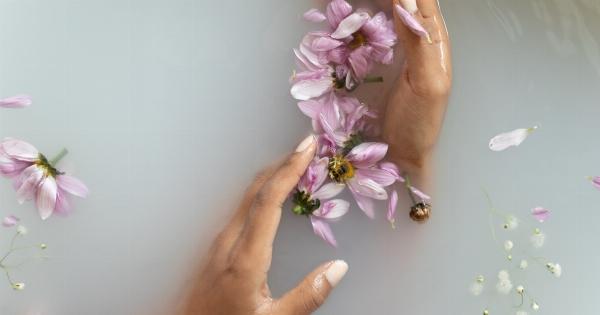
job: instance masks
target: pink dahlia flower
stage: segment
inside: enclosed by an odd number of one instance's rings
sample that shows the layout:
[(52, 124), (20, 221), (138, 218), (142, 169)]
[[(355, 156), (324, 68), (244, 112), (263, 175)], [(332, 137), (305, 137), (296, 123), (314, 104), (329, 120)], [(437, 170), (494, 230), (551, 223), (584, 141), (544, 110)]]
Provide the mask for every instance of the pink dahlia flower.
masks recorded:
[(0, 143), (0, 174), (13, 180), (13, 185), (17, 193), (17, 198), (20, 203), (30, 200), (35, 200), (40, 216), (43, 220), (47, 219), (55, 212), (65, 214), (71, 209), (67, 196), (72, 195), (85, 198), (89, 192), (87, 187), (79, 180), (57, 170), (54, 165), (66, 154), (66, 149), (55, 159), (51, 162), (32, 145), (24, 141), (13, 139), (6, 139)]
[(305, 215), (309, 216), (313, 227), (314, 233), (323, 239), (332, 246), (338, 246), (329, 223), (338, 219), (347, 213), (350, 205), (347, 201), (340, 199), (328, 200), (338, 195), (344, 189), (344, 185), (342, 185), (330, 182), (325, 184), (327, 177), (328, 158), (322, 158), (313, 160), (299, 182), (296, 191), (293, 196), (294, 207), (293, 212), (299, 215)]
[(18, 95), (16, 96), (15, 96), (3, 99), (0, 99), (0, 107), (7, 108), (21, 108), (30, 106), (32, 102), (30, 97), (25, 95)]
[[(381, 12), (372, 17), (368, 12), (361, 11), (353, 12), (352, 6), (344, 0), (332, 0), (327, 7), (325, 16), (330, 28), (327, 32), (314, 32), (305, 37), (305, 45), (317, 54), (321, 60), (326, 60), (335, 64), (346, 65), (349, 70), (347, 74), (347, 81), (361, 82), (366, 78), (374, 63), (391, 64), (393, 59), (393, 48), (397, 39), (392, 21), (387, 19), (386, 15)], [(315, 10), (311, 10), (309, 15), (317, 22), (323, 14)]]

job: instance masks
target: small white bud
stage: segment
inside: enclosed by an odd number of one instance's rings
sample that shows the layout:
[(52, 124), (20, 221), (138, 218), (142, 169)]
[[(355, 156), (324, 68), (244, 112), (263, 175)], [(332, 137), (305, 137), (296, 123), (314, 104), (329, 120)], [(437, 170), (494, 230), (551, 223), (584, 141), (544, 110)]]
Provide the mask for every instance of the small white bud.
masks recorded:
[(514, 244), (511, 240), (507, 240), (506, 242), (505, 240), (504, 247), (506, 251), (508, 251), (512, 250), (513, 246), (514, 248)]
[(26, 235), (28, 233), (28, 229), (24, 226), (23, 225), (19, 225), (17, 228), (17, 233), (21, 235)]
[(516, 289), (517, 293), (519, 294), (523, 294), (524, 290), (524, 287), (521, 285), (519, 285)]
[(520, 269), (524, 270), (525, 269), (528, 267), (528, 261), (526, 260), (521, 260), (520, 265), (519, 264)]
[(536, 311), (537, 311), (541, 308), (540, 307), (536, 302), (533, 302), (531, 306), (532, 309)]

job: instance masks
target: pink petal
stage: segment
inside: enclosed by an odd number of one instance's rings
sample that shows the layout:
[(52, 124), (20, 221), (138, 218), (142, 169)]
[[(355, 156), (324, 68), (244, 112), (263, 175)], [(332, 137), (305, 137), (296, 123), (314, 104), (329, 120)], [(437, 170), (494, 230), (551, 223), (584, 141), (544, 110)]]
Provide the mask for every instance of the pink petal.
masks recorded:
[(50, 177), (46, 177), (42, 182), (37, 192), (36, 200), (36, 204), (39, 213), (42, 220), (45, 220), (51, 216), (55, 209), (57, 197), (57, 184), (54, 178)]
[(592, 184), (593, 184), (595, 188), (600, 190), (600, 176), (595, 176), (591, 178)]
[(34, 162), (39, 158), (39, 151), (33, 146), (27, 142), (15, 139), (6, 139), (0, 143), (0, 150), (6, 155), (11, 158), (23, 161)]
[(330, 25), (333, 29), (337, 28), (338, 24), (345, 18), (352, 13), (352, 7), (349, 3), (344, 0), (333, 0), (328, 4), (326, 11), (327, 19)]
[(388, 198), (387, 193), (383, 186), (371, 179), (362, 177), (358, 172), (354, 177), (347, 182), (348, 186), (352, 188), (354, 192), (373, 199), (380, 200), (385, 200)]
[(371, 168), (366, 169), (356, 169), (356, 173), (363, 178), (371, 179), (377, 183), (384, 187), (391, 185), (396, 181), (396, 177), (388, 171), (379, 169)]
[(365, 47), (361, 47), (352, 52), (349, 57), (348, 60), (352, 68), (354, 74), (357, 80), (361, 81), (365, 79), (371, 69), (371, 64), (369, 61), (369, 54)]
[(335, 142), (336, 145), (342, 147), (348, 139), (347, 135), (343, 132), (336, 130), (332, 125), (332, 123), (340, 123), (336, 120), (327, 119), (325, 113), (320, 113), (319, 120), (323, 129), (324, 129), (328, 137)]
[(322, 95), (333, 88), (333, 82), (331, 77), (325, 77), (320, 79), (306, 80), (301, 81), (294, 84), (291, 89), (291, 94), (295, 99), (305, 101)]
[(388, 149), (388, 145), (383, 143), (369, 142), (365, 142), (355, 147), (350, 151), (346, 157), (353, 165), (359, 168), (366, 168), (372, 166), (384, 158), (386, 154)]
[(56, 182), (59, 188), (64, 191), (72, 195), (83, 198), (87, 197), (89, 193), (87, 186), (83, 182), (78, 179), (71, 176), (65, 175), (58, 175), (56, 178)]
[(303, 14), (304, 19), (310, 22), (313, 22), (318, 23), (323, 21), (326, 20), (326, 16), (321, 12), (317, 9), (312, 8)]
[(307, 116), (314, 120), (319, 118), (319, 114), (323, 108), (323, 104), (321, 102), (313, 100), (309, 100), (307, 101), (302, 101), (298, 103), (298, 105), (301, 111)]
[(368, 21), (370, 17), (368, 13), (364, 12), (357, 12), (350, 15), (340, 22), (337, 28), (331, 36), (332, 38), (337, 39), (342, 39), (347, 37), (351, 35), (357, 31)]
[(334, 236), (329, 224), (319, 219), (314, 216), (310, 216), (310, 218), (314, 233), (320, 237), (324, 240), (329, 244), (335, 247), (337, 246), (337, 243)]
[(398, 197), (398, 192), (394, 190), (391, 195), (389, 199), (388, 206), (387, 219), (393, 224), (395, 221), (395, 215), (397, 207)]
[(359, 207), (369, 218), (373, 219), (374, 217), (374, 203), (372, 199), (361, 194), (357, 192), (353, 186), (349, 183), (348, 187), (356, 201)]
[(341, 193), (345, 187), (345, 185), (341, 184), (333, 183), (329, 183), (324, 185), (315, 192), (312, 195), (313, 198), (320, 199), (320, 200), (329, 199), (334, 197)]
[(319, 159), (315, 158), (309, 165), (300, 180), (298, 184), (298, 188), (300, 191), (304, 191), (311, 194), (321, 186), (327, 177), (328, 158), (323, 158)]
[(532, 209), (531, 212), (535, 219), (542, 223), (548, 219), (550, 215), (550, 211), (549, 210), (542, 207), (536, 207)]
[(397, 14), (402, 21), (412, 32), (421, 37), (426, 38), (431, 42), (429, 34), (416, 18), (409, 12), (403, 8), (399, 5), (394, 5)]
[(500, 134), (492, 138), (489, 143), (489, 148), (493, 151), (502, 151), (510, 147), (514, 146), (518, 146), (527, 138), (530, 133), (534, 131), (537, 127), (525, 129), (524, 128), (520, 129), (513, 130), (513, 131)]
[(430, 200), (431, 198), (430, 196), (424, 193), (418, 189), (412, 186), (410, 188), (411, 192), (417, 196), (421, 199), (425, 201)]
[(336, 199), (334, 200), (330, 200), (323, 203), (320, 208), (313, 213), (313, 215), (324, 219), (333, 220), (338, 219), (347, 213), (349, 209), (350, 204), (346, 201), (341, 199)]
[(2, 225), (5, 227), (11, 227), (16, 225), (20, 219), (13, 215), (9, 215), (2, 220)]
[(383, 162), (379, 165), (381, 169), (387, 171), (393, 175), (396, 179), (398, 181), (402, 183), (406, 182), (405, 181), (404, 177), (400, 175), (400, 172), (398, 168), (394, 163), (390, 162)]
[(20, 108), (27, 107), (31, 105), (32, 101), (30, 97), (26, 95), (19, 95), (15, 96), (3, 99), (0, 100), (0, 107), (9, 108)]
[(43, 179), (44, 173), (37, 165), (32, 165), (23, 171), (23, 173), (19, 177), (19, 179), (15, 182), (20, 184), (16, 189), (17, 201), (22, 204), (27, 200), (30, 200), (34, 198), (37, 192), (38, 188), (40, 184)]
[(58, 189), (55, 209), (55, 213), (63, 216), (68, 214), (71, 210), (71, 205), (68, 199), (67, 198), (66, 193), (60, 189)]
[(343, 42), (327, 37), (321, 37), (316, 39), (315, 39), (312, 44), (311, 48), (316, 51), (328, 51), (343, 45)]

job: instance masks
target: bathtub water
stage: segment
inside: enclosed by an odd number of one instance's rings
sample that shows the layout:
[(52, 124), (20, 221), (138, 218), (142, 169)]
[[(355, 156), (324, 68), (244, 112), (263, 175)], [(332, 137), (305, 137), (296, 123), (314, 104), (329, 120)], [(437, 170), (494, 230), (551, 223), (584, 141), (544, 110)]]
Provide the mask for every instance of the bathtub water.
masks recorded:
[[(66, 146), (71, 152), (61, 165), (88, 183), (93, 194), (86, 200), (76, 200), (76, 210), (68, 218), (54, 217), (42, 223), (31, 204), (18, 205), (8, 181), (0, 180), (0, 217), (16, 213), (30, 230), (24, 242), (47, 242), (49, 259), (26, 264), (12, 276), (27, 283), (26, 291), (15, 292), (0, 279), (0, 314), (86, 315), (167, 313), (189, 274), (231, 212), (245, 186), (259, 169), (292, 149), (311, 127), (290, 98), (288, 81), (293, 64), (291, 50), (309, 27), (300, 18), (312, 3), (301, 1), (112, 0), (96, 1), (54, 0), (0, 0), (0, 96), (29, 92), (34, 98), (34, 106), (25, 110), (0, 110), (0, 135), (28, 140), (50, 155)], [(396, 231), (389, 228), (382, 211), (370, 222), (356, 208), (333, 228), (341, 246), (331, 249), (313, 235), (308, 221), (285, 211), (276, 241), (270, 283), (274, 295), (281, 295), (323, 260), (343, 258), (351, 265), (347, 276), (318, 314), (480, 314), (487, 304), (494, 314), (514, 314), (507, 299), (470, 296), (467, 289), (473, 277), (484, 273), (492, 283), (505, 260), (490, 236), (483, 188), (489, 191), (497, 207), (528, 220), (529, 208), (542, 205), (554, 211), (552, 218), (542, 226), (549, 239), (540, 254), (560, 262), (565, 272), (560, 280), (552, 279), (542, 268), (532, 269), (524, 279), (545, 314), (597, 314), (600, 255), (597, 250), (600, 195), (584, 177), (600, 173), (600, 147), (596, 143), (600, 113), (600, 0), (451, 0), (440, 1), (452, 39), (455, 75), (454, 89), (435, 160), (434, 215), (426, 226), (413, 224), (402, 209)], [(537, 124), (541, 127), (520, 147), (495, 154), (487, 149), (487, 142), (496, 133)], [(499, 231), (500, 242), (511, 237), (520, 251), (529, 232), (525, 227), (511, 236)], [(9, 231), (0, 229), (0, 250), (8, 246)]]

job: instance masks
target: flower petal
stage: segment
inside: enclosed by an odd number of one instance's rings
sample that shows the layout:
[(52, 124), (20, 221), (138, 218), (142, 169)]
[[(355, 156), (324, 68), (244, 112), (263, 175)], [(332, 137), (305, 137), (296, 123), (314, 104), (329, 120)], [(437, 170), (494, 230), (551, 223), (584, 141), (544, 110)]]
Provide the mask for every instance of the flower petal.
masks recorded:
[(66, 195), (66, 191), (63, 191), (59, 188), (57, 192), (57, 196), (55, 209), (55, 213), (61, 215), (67, 215), (71, 210), (71, 205)]
[(431, 41), (429, 34), (417, 19), (409, 12), (405, 9), (399, 5), (394, 5), (394, 7), (398, 16), (402, 21), (412, 32), (421, 37), (427, 38), (430, 43)]
[(16, 225), (20, 220), (20, 219), (13, 215), (8, 215), (10, 216), (6, 216), (2, 221), (2, 226), (7, 227), (12, 227)]
[(368, 13), (364, 12), (357, 12), (350, 15), (340, 22), (336, 30), (331, 35), (332, 38), (337, 39), (342, 39), (347, 37), (351, 35), (357, 31), (368, 21), (370, 17)]
[(430, 196), (424, 193), (418, 189), (413, 186), (410, 187), (411, 192), (417, 196), (421, 199), (425, 201), (430, 200), (431, 198)]
[(365, 169), (357, 169), (356, 172), (360, 177), (371, 179), (377, 183), (384, 187), (391, 185), (396, 181), (396, 177), (388, 171), (379, 169), (371, 168), (367, 168)]
[(388, 221), (394, 224), (395, 220), (395, 215), (397, 207), (398, 197), (398, 192), (394, 190), (389, 198), (388, 207), (387, 217)]
[(361, 194), (356, 191), (354, 186), (350, 184), (350, 181), (348, 187), (356, 201), (359, 207), (369, 218), (373, 219), (374, 217), (374, 204), (373, 199), (372, 199)]
[(530, 133), (534, 131), (538, 127), (531, 127), (533, 128), (521, 129), (517, 129), (510, 132), (503, 133), (496, 136), (491, 139), (489, 143), (489, 148), (493, 151), (502, 151), (510, 147), (515, 146), (519, 146), (527, 137)]
[(314, 120), (318, 120), (319, 118), (319, 114), (323, 108), (323, 104), (321, 102), (314, 100), (308, 100), (306, 101), (302, 101), (298, 103), (298, 106), (302, 112), (303, 113), (307, 116)]
[(370, 178), (362, 177), (361, 174), (357, 173), (354, 178), (353, 178), (347, 182), (348, 186), (353, 188), (354, 192), (373, 199), (380, 200), (386, 200), (388, 197), (387, 193), (383, 186), (371, 179)]
[(333, 200), (330, 200), (323, 203), (320, 208), (313, 213), (313, 215), (324, 219), (333, 220), (338, 219), (347, 213), (349, 209), (350, 204), (346, 201), (341, 199), (337, 199)]
[(335, 247), (337, 246), (337, 242), (329, 225), (329, 224), (322, 220), (321, 220), (314, 216), (310, 216), (311, 223), (315, 234), (320, 237), (324, 240), (329, 244)]
[(0, 100), (0, 107), (7, 108), (22, 108), (27, 107), (31, 105), (32, 101), (30, 97), (26, 95), (19, 95), (15, 96), (3, 99)]
[(326, 20), (326, 16), (321, 12), (317, 9), (314, 8), (309, 10), (303, 14), (304, 19), (310, 22), (313, 22), (318, 23), (323, 21)]
[(329, 51), (338, 47), (344, 44), (342, 41), (336, 40), (329, 37), (319, 37), (312, 42), (312, 44), (311, 48), (316, 51)]
[(324, 185), (315, 192), (312, 195), (313, 198), (320, 199), (320, 200), (333, 198), (343, 191), (346, 185), (334, 183), (329, 183)]
[(6, 155), (11, 158), (23, 161), (34, 162), (39, 158), (39, 151), (32, 145), (24, 141), (19, 140), (15, 139), (4, 139), (0, 144), (0, 150)]
[(542, 223), (548, 219), (550, 215), (550, 211), (549, 210), (542, 207), (536, 207), (532, 209), (531, 212), (534, 218), (541, 223)]
[(87, 197), (89, 193), (89, 189), (87, 187), (83, 182), (76, 178), (71, 176), (65, 175), (58, 175), (56, 179), (57, 184), (60, 189), (70, 194), (83, 198)]
[(42, 220), (45, 220), (51, 216), (54, 211), (56, 205), (57, 195), (57, 184), (54, 178), (50, 177), (46, 177), (41, 183), (36, 196), (36, 203), (38, 210), (40, 216)]
[(393, 175), (396, 179), (399, 182), (404, 183), (405, 181), (404, 177), (400, 175), (400, 172), (398, 168), (394, 163), (390, 162), (384, 162), (380, 163), (380, 168), (383, 170), (387, 171)]
[(335, 29), (342, 20), (352, 13), (352, 7), (349, 3), (344, 0), (332, 0), (328, 5), (326, 11), (327, 19), (331, 27), (331, 28)]
[(594, 176), (590, 178), (592, 179), (591, 180), (593, 185), (596, 189), (600, 190), (600, 176)]
[(320, 79), (303, 80), (294, 84), (291, 89), (291, 94), (295, 99), (305, 101), (313, 98), (318, 97), (324, 94), (328, 91), (332, 89), (333, 85), (332, 79), (328, 77), (325, 77)]
[(388, 149), (388, 145), (383, 143), (369, 142), (365, 142), (355, 147), (350, 151), (346, 157), (353, 165), (359, 168), (364, 168), (372, 166), (379, 161), (384, 158), (386, 154)]
[(37, 192), (38, 188), (40, 184), (43, 179), (44, 174), (42, 170), (37, 167), (37, 165), (32, 165), (23, 171), (23, 172), (15, 182), (19, 184), (18, 186), (15, 186), (16, 190), (17, 200), (20, 204), (24, 203), (26, 200), (30, 200), (34, 198)]

